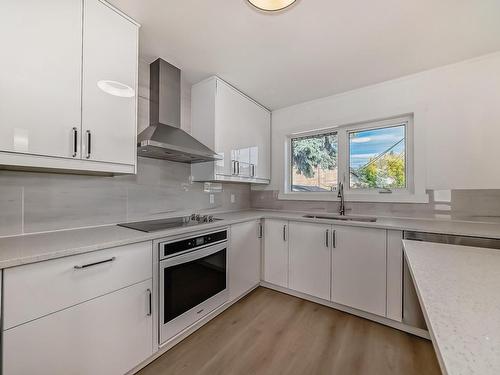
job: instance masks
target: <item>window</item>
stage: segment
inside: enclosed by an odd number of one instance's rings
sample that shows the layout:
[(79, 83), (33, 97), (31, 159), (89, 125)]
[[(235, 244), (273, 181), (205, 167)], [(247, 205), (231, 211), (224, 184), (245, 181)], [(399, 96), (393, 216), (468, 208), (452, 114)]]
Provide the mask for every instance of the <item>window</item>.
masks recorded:
[(413, 171), (412, 116), (341, 126), (336, 128), (299, 134), (289, 137), (288, 178), (284, 193), (292, 193), (290, 199), (336, 199), (336, 191), (339, 182), (343, 182), (346, 196), (352, 200), (371, 201), (424, 201), (427, 197), (424, 190), (419, 190), (419, 196), (415, 195), (415, 191)]
[(295, 138), (291, 138), (291, 158), (292, 162), (291, 181), (291, 191), (298, 192), (323, 192), (335, 190), (338, 182), (337, 177), (337, 157), (338, 145), (336, 133), (326, 133), (322, 134)]
[(406, 188), (406, 125), (400, 125), (396, 126), (349, 132), (349, 187), (352, 189), (402, 189)]

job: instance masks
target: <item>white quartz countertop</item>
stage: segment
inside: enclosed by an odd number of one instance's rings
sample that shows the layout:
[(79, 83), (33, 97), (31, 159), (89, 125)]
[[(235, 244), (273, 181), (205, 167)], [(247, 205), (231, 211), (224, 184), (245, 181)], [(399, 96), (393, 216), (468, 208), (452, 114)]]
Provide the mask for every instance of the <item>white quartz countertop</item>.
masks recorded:
[(444, 221), (428, 219), (408, 219), (381, 217), (375, 222), (348, 222), (324, 219), (303, 218), (304, 212), (253, 210), (246, 210), (226, 213), (210, 213), (223, 220), (218, 222), (189, 227), (168, 230), (151, 233), (146, 233), (113, 225), (14, 236), (0, 238), (0, 269), (72, 255), (99, 250), (131, 243), (152, 240), (185, 233), (205, 231), (230, 225), (240, 222), (269, 218), (310, 222), (326, 223), (341, 225), (440, 233), (496, 238), (500, 238), (500, 224), (457, 221)]
[(500, 250), (404, 240), (404, 251), (430, 333), (443, 373), (451, 375), (466, 374), (488, 375), (489, 374), (500, 374)]

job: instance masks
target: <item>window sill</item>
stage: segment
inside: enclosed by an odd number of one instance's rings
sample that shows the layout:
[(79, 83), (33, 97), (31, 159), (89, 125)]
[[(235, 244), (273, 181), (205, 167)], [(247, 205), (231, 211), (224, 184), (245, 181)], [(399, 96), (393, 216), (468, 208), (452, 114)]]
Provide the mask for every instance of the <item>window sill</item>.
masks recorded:
[[(399, 194), (395, 193), (391, 194), (364, 194), (361, 193), (357, 194), (345, 194), (345, 202), (363, 202), (386, 203), (429, 203), (429, 198), (428, 194)], [(278, 195), (278, 200), (289, 200), (312, 201), (338, 201), (339, 199), (336, 192), (331, 193), (327, 192), (326, 193), (318, 192), (292, 192), (282, 193), (281, 191)]]

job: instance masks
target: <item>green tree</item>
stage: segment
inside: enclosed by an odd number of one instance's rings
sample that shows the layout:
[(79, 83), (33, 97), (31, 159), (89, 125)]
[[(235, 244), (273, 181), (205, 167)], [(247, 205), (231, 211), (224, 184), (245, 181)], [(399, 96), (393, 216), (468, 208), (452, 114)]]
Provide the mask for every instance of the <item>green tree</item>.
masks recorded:
[(333, 134), (332, 134), (321, 137), (308, 137), (293, 139), (292, 142), (292, 154), (293, 164), (296, 168), (297, 174), (301, 174), (308, 178), (311, 178), (315, 176), (315, 169), (319, 166), (325, 170), (331, 170), (335, 168), (337, 164), (337, 137)]
[(356, 184), (360, 187), (365, 188), (404, 188), (406, 184), (405, 177), (405, 163), (403, 155), (391, 152), (377, 159), (371, 159), (366, 165), (355, 171), (353, 171), (359, 182)]

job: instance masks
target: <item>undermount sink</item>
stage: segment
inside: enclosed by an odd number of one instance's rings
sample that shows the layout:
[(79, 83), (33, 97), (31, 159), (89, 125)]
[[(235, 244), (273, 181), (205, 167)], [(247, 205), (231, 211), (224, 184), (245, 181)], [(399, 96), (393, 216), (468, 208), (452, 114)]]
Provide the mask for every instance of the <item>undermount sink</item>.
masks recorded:
[(372, 217), (367, 217), (345, 216), (336, 216), (318, 215), (308, 214), (310, 215), (306, 215), (302, 216), (305, 218), (322, 219), (333, 220), (348, 221), (369, 222), (376, 222), (377, 220), (376, 218)]

